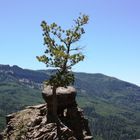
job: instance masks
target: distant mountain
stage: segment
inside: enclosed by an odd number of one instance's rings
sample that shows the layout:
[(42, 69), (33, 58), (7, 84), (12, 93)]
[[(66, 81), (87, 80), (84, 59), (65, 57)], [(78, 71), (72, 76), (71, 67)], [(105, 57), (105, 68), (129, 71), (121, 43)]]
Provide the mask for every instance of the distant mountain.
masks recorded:
[[(79, 104), (84, 110), (85, 114), (90, 121), (90, 127), (92, 130), (95, 140), (133, 140), (140, 138), (140, 87), (130, 83), (122, 81), (118, 79), (101, 74), (76, 73), (75, 74), (76, 79), (75, 82), (75, 86), (78, 91), (77, 95), (78, 95), (77, 99)], [(47, 79), (48, 79), (50, 75), (55, 71), (51, 70), (36, 70), (38, 71), (33, 70), (23, 69), (17, 66), (0, 65), (0, 129), (3, 130), (5, 123), (5, 115), (19, 110), (23, 108), (28, 105), (37, 104), (43, 102), (41, 95), (42, 82)]]

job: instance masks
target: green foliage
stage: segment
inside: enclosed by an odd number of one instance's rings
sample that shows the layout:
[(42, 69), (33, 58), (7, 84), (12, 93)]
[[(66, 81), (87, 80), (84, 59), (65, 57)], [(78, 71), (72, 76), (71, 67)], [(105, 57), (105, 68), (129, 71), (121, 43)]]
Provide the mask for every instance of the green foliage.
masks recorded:
[(49, 80), (45, 82), (47, 86), (48, 85), (53, 85), (54, 86), (55, 84), (55, 87), (62, 86), (60, 87), (64, 87), (71, 84), (74, 84), (74, 75), (71, 73), (67, 71), (63, 72), (59, 72), (54, 75), (51, 75)]
[(42, 21), (41, 25), (43, 32), (44, 40), (44, 44), (46, 47), (44, 54), (45, 55), (39, 56), (37, 56), (37, 59), (41, 62), (45, 63), (46, 65), (46, 67), (52, 67), (58, 70), (57, 71), (54, 75), (52, 75), (46, 82), (47, 85), (56, 86), (54, 87), (64, 86), (64, 87), (74, 83), (74, 76), (71, 71), (71, 67), (73, 66), (84, 59), (84, 56), (80, 51), (81, 48), (77, 47), (74, 46), (76, 42), (80, 40), (81, 36), (85, 33), (83, 26), (87, 23), (89, 19), (87, 15), (81, 15), (75, 20), (75, 26), (70, 29), (65, 30), (63, 29), (55, 23), (53, 23), (49, 25), (48, 24), (46, 21)]
[[(95, 140), (135, 140), (140, 138), (140, 87), (117, 79), (112, 77), (106, 76), (102, 74), (93, 74), (79, 73), (75, 73), (75, 85), (78, 90), (77, 96), (78, 95), (77, 99), (78, 103), (84, 110), (84, 112), (89, 121), (89, 125)], [(55, 70), (39, 71), (34, 71), (24, 70), (20, 68), (12, 70), (14, 75), (8, 72), (10, 68), (6, 70), (0, 69), (0, 70), (5, 72), (0, 74), (0, 130), (4, 129), (5, 123), (5, 115), (22, 109), (26, 106), (43, 102), (41, 98), (41, 92), (38, 88), (37, 83), (41, 84), (44, 80), (43, 78), (47, 79), (53, 73), (55, 73)], [(31, 80), (30, 82), (26, 83), (19, 82), (21, 78), (27, 78)], [(35, 87), (33, 90), (31, 87), (32, 83)]]

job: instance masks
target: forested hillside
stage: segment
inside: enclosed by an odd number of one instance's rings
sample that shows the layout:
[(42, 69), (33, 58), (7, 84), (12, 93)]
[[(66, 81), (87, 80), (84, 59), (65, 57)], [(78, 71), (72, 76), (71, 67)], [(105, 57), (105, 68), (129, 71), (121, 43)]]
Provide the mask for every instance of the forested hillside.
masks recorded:
[[(75, 85), (78, 91), (77, 95), (77, 99), (79, 104), (84, 110), (85, 114), (89, 120), (90, 127), (93, 134), (95, 140), (133, 140), (140, 138), (140, 87), (130, 83), (122, 81), (118, 79), (100, 74), (75, 73), (76, 78)], [(23, 69), (17, 66), (10, 67), (9, 65), (0, 65), (0, 130), (4, 129), (5, 123), (5, 115), (19, 110), (24, 108), (25, 106), (35, 104), (42, 103), (43, 101), (41, 97), (41, 93), (42, 81), (48, 78), (50, 74), (55, 71), (50, 70), (46, 71), (42, 70), (35, 71), (31, 70)]]

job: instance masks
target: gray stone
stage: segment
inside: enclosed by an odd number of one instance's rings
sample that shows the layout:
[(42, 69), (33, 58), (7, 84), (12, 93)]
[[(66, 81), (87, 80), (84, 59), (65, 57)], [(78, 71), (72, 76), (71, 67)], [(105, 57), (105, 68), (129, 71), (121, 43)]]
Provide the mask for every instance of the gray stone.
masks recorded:
[[(17, 139), (34, 140), (59, 140), (57, 133), (57, 127), (56, 123), (52, 122), (53, 123), (49, 123), (48, 118), (48, 116), (53, 117), (51, 116), (52, 106), (52, 90), (50, 86), (46, 87), (45, 87), (42, 93), (42, 95), (47, 104), (42, 104), (34, 106), (30, 106), (25, 109), (21, 111), (7, 116), (7, 127), (3, 134), (0, 137), (3, 137), (4, 140), (8, 140), (6, 139), (13, 140)], [(75, 99), (76, 95), (76, 89), (70, 86), (66, 88), (63, 87), (59, 87), (56, 92), (57, 94), (57, 98), (58, 104), (57, 109), (58, 107), (58, 114), (60, 126), (59, 125), (60, 131), (60, 139), (63, 140), (92, 140), (92, 137), (88, 126), (88, 122), (86, 118), (85, 120), (83, 113), (83, 110), (78, 107)]]
[[(76, 89), (74, 87), (70, 86), (66, 87), (67, 88), (63, 87), (58, 87), (56, 91), (57, 99), (57, 107), (58, 115), (63, 116), (64, 114), (64, 110), (68, 108), (75, 107), (77, 106), (75, 98), (76, 98)], [(42, 93), (43, 98), (46, 102), (47, 104), (48, 114), (50, 114), (51, 115), (53, 111), (52, 108), (53, 110), (53, 98), (52, 87), (50, 86), (46, 86), (48, 87), (45, 87)], [(50, 116), (48, 119), (49, 121)]]

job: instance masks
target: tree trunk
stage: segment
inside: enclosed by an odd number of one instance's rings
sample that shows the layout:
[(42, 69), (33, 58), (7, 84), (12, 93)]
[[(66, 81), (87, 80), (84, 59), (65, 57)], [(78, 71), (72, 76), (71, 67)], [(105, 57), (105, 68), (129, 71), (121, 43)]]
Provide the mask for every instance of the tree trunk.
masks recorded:
[(57, 135), (59, 139), (60, 140), (60, 123), (57, 112), (58, 104), (57, 100), (56, 89), (57, 89), (54, 85), (53, 88), (53, 92), (52, 90), (53, 94), (53, 102), (52, 100), (53, 104), (53, 117), (55, 124), (56, 122), (57, 128)]
[(53, 96), (52, 103), (52, 107), (53, 113), (52, 111), (53, 115), (54, 121), (58, 120), (56, 119), (57, 117), (57, 100), (56, 89), (57, 89), (54, 85), (52, 90)]

